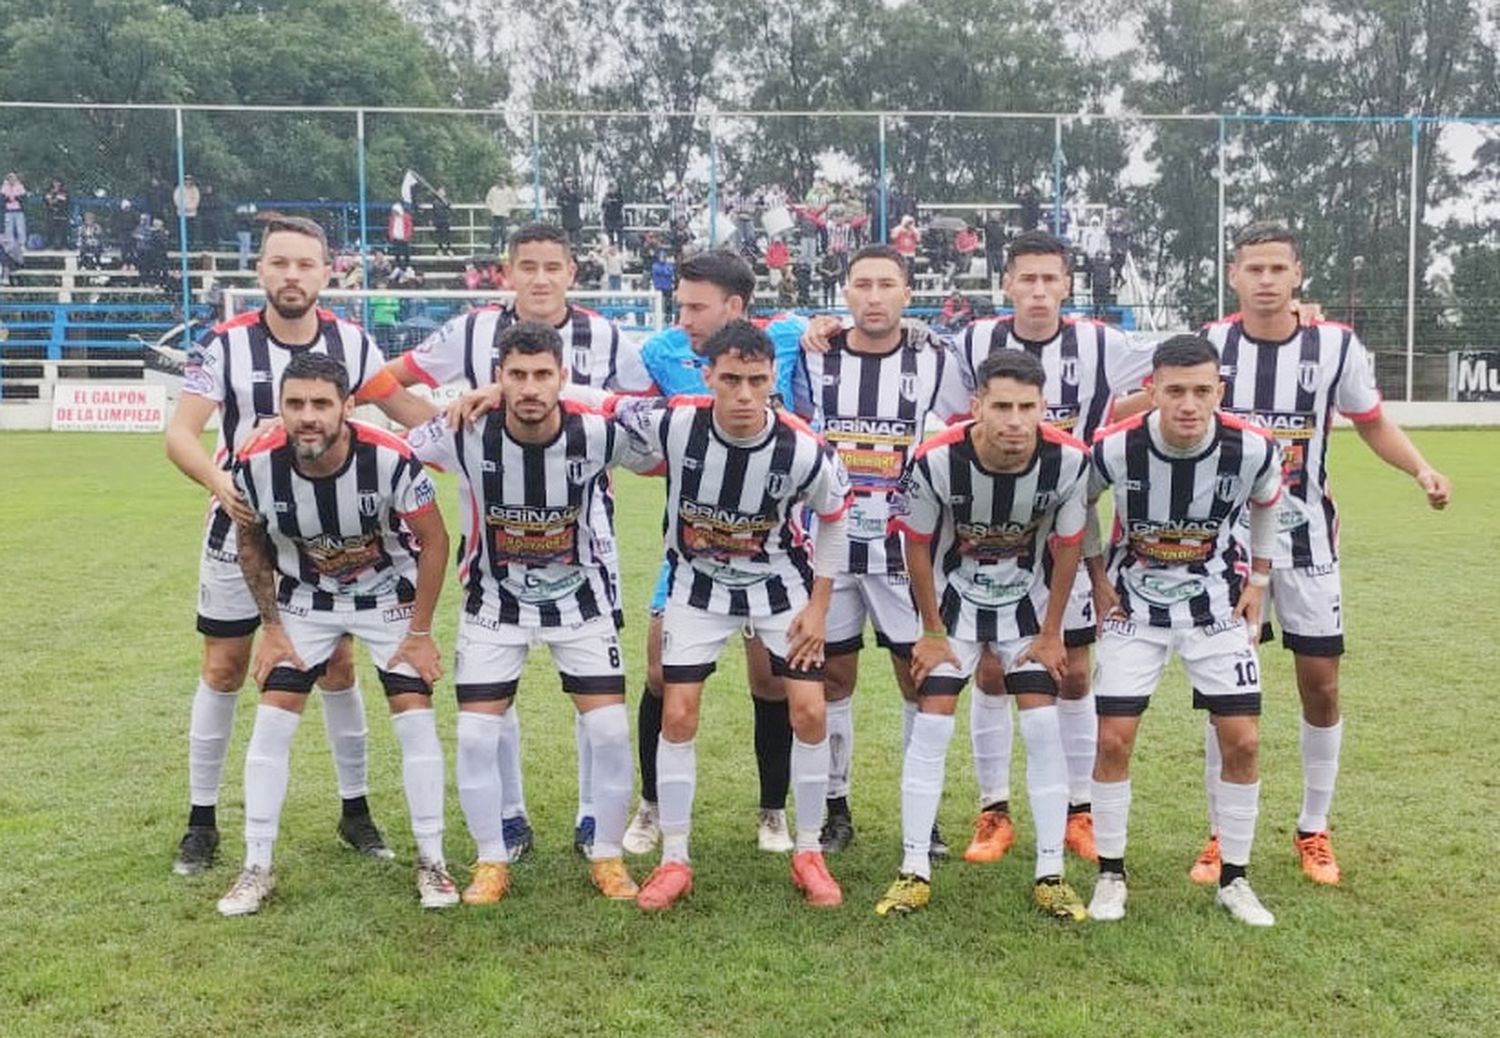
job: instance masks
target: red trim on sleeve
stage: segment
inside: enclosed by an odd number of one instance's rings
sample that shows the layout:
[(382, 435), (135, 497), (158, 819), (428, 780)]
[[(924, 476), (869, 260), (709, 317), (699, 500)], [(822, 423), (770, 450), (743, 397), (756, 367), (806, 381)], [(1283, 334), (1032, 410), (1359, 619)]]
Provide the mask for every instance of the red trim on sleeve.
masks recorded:
[(797, 431), (814, 437), (822, 443), (822, 437), (814, 431), (810, 425), (798, 415), (783, 409), (779, 409), (774, 412), (778, 421)]
[(1250, 432), (1274, 442), (1276, 438), (1271, 431), (1259, 425), (1231, 413), (1219, 411), (1218, 416), (1221, 422), (1225, 427), (1245, 432)]
[(350, 425), (358, 441), (388, 448), (407, 458), (413, 457), (409, 444), (405, 439), (390, 432), (358, 421), (350, 421)]
[(1055, 533), (1051, 535), (1050, 539), (1054, 544), (1065, 545), (1073, 545), (1081, 543), (1085, 535), (1086, 530), (1079, 530), (1076, 534), (1065, 537)]
[(568, 399), (560, 399), (561, 409), (568, 414), (579, 415), (591, 415), (608, 416), (603, 408), (603, 404), (608, 402), (608, 397), (604, 403), (597, 407), (581, 401)]
[(286, 428), (282, 423), (261, 431), (250, 440), (239, 452), (237, 458), (244, 460), (254, 455), (277, 449), (286, 445), (288, 441)]
[(707, 395), (680, 394), (668, 398), (667, 403), (669, 407), (690, 406), (701, 408), (713, 406), (714, 397)]
[(924, 457), (932, 451), (941, 447), (961, 443), (964, 439), (969, 428), (973, 423), (972, 418), (950, 425), (945, 429), (926, 439), (919, 444), (913, 456), (913, 461)]
[(930, 543), (934, 535), (917, 531), (913, 529), (899, 518), (890, 520), (889, 526), (893, 529), (907, 538), (918, 543)]
[(414, 355), (414, 351), (409, 351), (400, 357), (400, 362), (408, 373), (418, 381), (432, 388), (436, 388), (438, 384), (434, 377), (421, 368)]
[(835, 511), (827, 514), (821, 513), (816, 513), (819, 519), (829, 522), (836, 521), (844, 516), (851, 506), (853, 498), (853, 493), (851, 492), (844, 498), (840, 507)]
[(1282, 486), (1278, 485), (1276, 493), (1273, 498), (1266, 502), (1261, 502), (1251, 499), (1251, 504), (1256, 507), (1265, 508), (1269, 508), (1278, 504), (1283, 496), (1283, 491)]
[(1089, 447), (1081, 440), (1062, 430), (1043, 422), (1039, 427), (1043, 439), (1052, 443), (1073, 447), (1085, 453), (1089, 453)]
[(1363, 412), (1353, 413), (1343, 411), (1339, 412), (1346, 418), (1355, 423), (1365, 423), (1379, 419), (1383, 412), (1383, 398), (1372, 408)]
[(436, 511), (437, 505), (435, 501), (432, 501), (411, 512), (398, 513), (399, 517), (404, 520), (422, 516), (429, 513)]
[(1096, 430), (1094, 436), (1094, 442), (1098, 443), (1108, 436), (1139, 427), (1144, 422), (1147, 412), (1140, 412), (1122, 420), (1102, 427)]
[(261, 317), (261, 310), (254, 310), (240, 313), (213, 326), (212, 333), (217, 335), (232, 329), (250, 326), (258, 323)]

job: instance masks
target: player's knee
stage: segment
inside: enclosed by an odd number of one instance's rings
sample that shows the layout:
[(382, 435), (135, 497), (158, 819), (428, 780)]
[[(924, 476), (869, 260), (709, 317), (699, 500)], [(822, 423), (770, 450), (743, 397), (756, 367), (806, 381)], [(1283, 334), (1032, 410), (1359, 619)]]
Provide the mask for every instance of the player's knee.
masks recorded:
[(1134, 732), (1125, 727), (1109, 723), (1102, 718), (1098, 728), (1097, 747), (1097, 758), (1100, 764), (1115, 768), (1123, 767), (1128, 761), (1133, 749)]
[(662, 720), (662, 735), (670, 742), (685, 742), (695, 737), (698, 724), (698, 712), (695, 705), (679, 702), (669, 702), (664, 705)]
[(321, 688), (339, 690), (351, 688), (356, 681), (353, 654), (348, 642), (344, 639), (339, 645), (328, 662), (323, 674), (318, 683)]
[(1339, 683), (1337, 670), (1331, 668), (1319, 668), (1298, 674), (1299, 693), (1302, 701), (1304, 718), (1312, 725), (1328, 726), (1337, 722), (1339, 714)]
[(1258, 725), (1248, 724), (1227, 724), (1222, 719), (1217, 727), (1220, 751), (1226, 777), (1236, 781), (1247, 781), (1252, 779), (1255, 773), (1259, 750), (1259, 738)]
[(201, 674), (203, 682), (209, 687), (219, 692), (230, 693), (238, 691), (245, 682), (249, 664), (249, 640), (245, 639), (244, 649), (229, 645), (219, 645), (205, 651)]
[(1080, 667), (1074, 665), (1070, 658), (1068, 669), (1058, 687), (1058, 694), (1061, 699), (1070, 700), (1077, 700), (1085, 698), (1090, 693), (1090, 677), (1086, 663)]

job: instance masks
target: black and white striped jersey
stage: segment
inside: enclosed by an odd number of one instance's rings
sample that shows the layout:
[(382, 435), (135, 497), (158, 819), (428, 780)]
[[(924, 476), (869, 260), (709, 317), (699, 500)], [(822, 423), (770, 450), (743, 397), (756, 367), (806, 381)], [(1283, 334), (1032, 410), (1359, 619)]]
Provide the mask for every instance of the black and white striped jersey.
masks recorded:
[(679, 397), (655, 400), (618, 398), (614, 412), (637, 457), (626, 464), (644, 472), (655, 462), (668, 481), (664, 523), (670, 600), (724, 616), (766, 617), (805, 605), (814, 578), (811, 547), (798, 517), (803, 505), (827, 522), (839, 519), (851, 502), (849, 480), (837, 455), (803, 421), (783, 411), (767, 410), (765, 431), (749, 443), (730, 442), (714, 421), (712, 397)]
[[(491, 306), (476, 309), (449, 320), (403, 357), (403, 363), (415, 378), (430, 386), (464, 382), (471, 390), (492, 382), (500, 335), (519, 318), (513, 306)], [(619, 328), (606, 318), (592, 310), (569, 304), (563, 321), (557, 328), (564, 345), (563, 361), (570, 384), (602, 390), (645, 393), (653, 384), (640, 360), (639, 349), (622, 338)]]
[(1073, 544), (1083, 539), (1091, 456), (1085, 444), (1043, 423), (1031, 465), (1018, 473), (997, 473), (983, 467), (973, 441), (973, 421), (955, 425), (922, 443), (911, 465), (893, 525), (914, 540), (930, 544), (942, 620), (951, 637), (976, 643), (1012, 640), (1039, 634), (1048, 603), (1046, 548), (1052, 538)]
[(882, 354), (857, 353), (848, 346), (848, 328), (833, 335), (827, 353), (803, 352), (801, 378), (805, 381), (813, 427), (838, 454), (849, 477), (854, 496), (846, 520), (849, 548), (847, 573), (903, 574), (904, 564), (900, 535), (888, 529), (890, 495), (898, 490), (905, 467), (924, 436), (927, 417), (933, 411), (945, 378), (958, 379), (947, 347), (935, 336), (903, 329), (899, 344)]
[(279, 414), (279, 395), (282, 373), (293, 356), (304, 351), (325, 353), (342, 362), (349, 373), (351, 394), (357, 394), (366, 381), (380, 371), (384, 363), (383, 355), (361, 328), (319, 308), (318, 335), (308, 344), (286, 344), (273, 338), (262, 310), (246, 312), (215, 326), (190, 351), (184, 371), (183, 391), (204, 397), (220, 405), (220, 426), (215, 457), (226, 470), (234, 463), (234, 455), (248, 443), (256, 423)]
[(1041, 360), (1046, 374), (1046, 422), (1089, 443), (1095, 431), (1108, 421), (1112, 399), (1140, 388), (1151, 369), (1151, 351), (1135, 344), (1121, 330), (1093, 320), (1064, 318), (1057, 335), (1044, 343), (1023, 339), (1015, 333), (1012, 316), (975, 321), (956, 339), (956, 351), (962, 359), (963, 386), (943, 397), (939, 413), (944, 418), (968, 413), (978, 367), (995, 350), (1005, 348), (1024, 350)]
[(1092, 497), (1111, 491), (1116, 515), (1107, 563), (1123, 607), (1135, 620), (1156, 627), (1212, 627), (1233, 622), (1232, 615), (1249, 562), (1248, 551), (1235, 529), (1248, 505), (1272, 506), (1281, 496), (1281, 458), (1277, 441), (1254, 425), (1232, 415), (1218, 413), (1209, 445), (1194, 457), (1173, 457), (1162, 447), (1157, 411), (1135, 416), (1100, 431), (1093, 447), (1094, 470), (1089, 490)]
[(599, 545), (613, 542), (613, 530), (595, 528), (609, 520), (607, 511), (596, 506), (608, 479), (607, 470), (622, 454), (624, 439), (601, 413), (564, 401), (559, 434), (548, 444), (521, 444), (507, 434), (503, 409), (491, 412), (482, 423), (453, 432), (442, 415), (411, 431), (407, 438), (414, 455), (432, 467), (459, 474), (464, 534), (458, 570), (465, 614), (481, 623), (542, 627), (571, 626), (613, 613), (614, 585)]
[(1277, 512), (1280, 535), (1277, 564), (1301, 567), (1332, 565), (1338, 558), (1338, 517), (1326, 470), (1329, 438), (1335, 408), (1357, 423), (1379, 417), (1383, 401), (1376, 385), (1371, 357), (1350, 327), (1325, 321), (1300, 328), (1289, 340), (1277, 343), (1261, 342), (1247, 336), (1238, 315), (1205, 326), (1204, 334), (1220, 350), (1222, 375), (1226, 384), (1223, 409), (1240, 415), (1276, 436), (1283, 453), (1285, 496)]
[(274, 564), (279, 573), (278, 602), (290, 610), (376, 609), (410, 602), (414, 599), (418, 548), (403, 520), (436, 508), (434, 484), (403, 440), (381, 429), (350, 421), (351, 446), (346, 465), (327, 477), (310, 478), (298, 472), (285, 428), (279, 426), (252, 440), (235, 462), (234, 479), (251, 507), (266, 520), (266, 533)]

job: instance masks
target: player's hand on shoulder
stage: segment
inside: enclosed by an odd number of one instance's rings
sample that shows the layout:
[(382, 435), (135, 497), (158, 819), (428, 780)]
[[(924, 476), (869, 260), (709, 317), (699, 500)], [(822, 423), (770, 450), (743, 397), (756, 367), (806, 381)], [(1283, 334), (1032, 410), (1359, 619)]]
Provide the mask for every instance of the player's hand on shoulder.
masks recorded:
[(1426, 468), (1419, 471), (1415, 478), (1418, 484), (1427, 496), (1430, 507), (1436, 510), (1442, 510), (1448, 505), (1451, 495), (1451, 484), (1447, 477), (1434, 469)]
[(1299, 326), (1305, 327), (1322, 322), (1324, 318), (1323, 310), (1320, 304), (1304, 300), (1293, 300), (1293, 312), (1297, 317)]
[(250, 526), (259, 522), (259, 515), (251, 508), (235, 482), (232, 472), (224, 470), (218, 470), (213, 478), (212, 493), (219, 504), (234, 522), (240, 525)]
[(810, 318), (801, 340), (803, 349), (816, 354), (826, 353), (831, 347), (831, 339), (842, 327), (842, 322), (837, 318), (830, 315), (816, 315)]
[(500, 388), (496, 383), (463, 394), (446, 409), (447, 422), (450, 429), (457, 430), (473, 425), (486, 414), (499, 408), (504, 399)]

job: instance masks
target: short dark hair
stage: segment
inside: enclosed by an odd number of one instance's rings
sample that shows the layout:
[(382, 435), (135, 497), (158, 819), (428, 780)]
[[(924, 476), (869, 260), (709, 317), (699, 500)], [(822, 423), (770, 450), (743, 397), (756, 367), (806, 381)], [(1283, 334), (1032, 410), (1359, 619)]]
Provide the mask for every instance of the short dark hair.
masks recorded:
[(775, 363), (775, 347), (766, 333), (747, 320), (733, 320), (709, 337), (703, 345), (701, 354), (711, 366), (721, 357), (730, 353), (737, 353), (742, 360), (750, 361), (765, 360)]
[(552, 243), (560, 246), (571, 259), (573, 254), (571, 242), (566, 232), (560, 226), (539, 222), (530, 222), (523, 225), (513, 232), (508, 241), (508, 253), (512, 258), (520, 246), (531, 243)]
[(1299, 238), (1287, 226), (1276, 221), (1263, 220), (1254, 222), (1243, 228), (1235, 238), (1234, 245), (1236, 253), (1245, 246), (1278, 243), (1289, 245), (1295, 258), (1300, 261), (1301, 253)]
[(1209, 340), (1199, 334), (1185, 333), (1172, 336), (1157, 345), (1152, 358), (1153, 370), (1169, 367), (1194, 367), (1208, 362), (1217, 367), (1220, 361), (1219, 353)]
[(756, 284), (755, 273), (744, 259), (736, 255), (722, 251), (709, 251), (696, 254), (683, 261), (678, 269), (678, 281), (708, 282), (718, 287), (730, 296), (738, 296), (743, 300), (747, 312), (752, 303)]
[(1012, 268), (1017, 257), (1025, 255), (1054, 255), (1061, 259), (1065, 271), (1071, 273), (1073, 269), (1072, 254), (1068, 247), (1061, 239), (1047, 232), (1038, 230), (1030, 230), (1017, 235), (1009, 244), (1007, 248), (1006, 269)]
[(280, 390), (284, 391), (285, 383), (290, 379), (318, 380), (332, 383), (341, 402), (349, 396), (350, 384), (348, 370), (342, 362), (326, 353), (307, 350), (294, 352), (281, 376)]
[(323, 257), (325, 263), (329, 262), (330, 252), (327, 235), (323, 227), (315, 221), (305, 217), (281, 215), (276, 215), (267, 220), (262, 234), (261, 249), (263, 255), (268, 240), (273, 234), (281, 232), (293, 233), (312, 238), (320, 244)]
[(563, 343), (558, 331), (545, 323), (534, 321), (521, 321), (511, 325), (504, 330), (497, 341), (494, 368), (499, 369), (511, 353), (530, 355), (549, 353), (561, 368), (563, 358)]
[(1046, 374), (1042, 362), (1027, 351), (1004, 348), (993, 352), (980, 363), (976, 373), (976, 392), (983, 392), (992, 379), (1005, 378), (1021, 383), (1034, 386), (1040, 390), (1045, 390)]
[(893, 262), (901, 273), (904, 282), (910, 283), (906, 262), (900, 252), (890, 245), (877, 243), (864, 246), (857, 250), (849, 259), (847, 269), (851, 272), (856, 264), (862, 261), (879, 259)]

